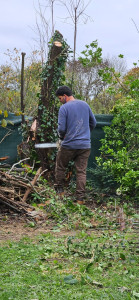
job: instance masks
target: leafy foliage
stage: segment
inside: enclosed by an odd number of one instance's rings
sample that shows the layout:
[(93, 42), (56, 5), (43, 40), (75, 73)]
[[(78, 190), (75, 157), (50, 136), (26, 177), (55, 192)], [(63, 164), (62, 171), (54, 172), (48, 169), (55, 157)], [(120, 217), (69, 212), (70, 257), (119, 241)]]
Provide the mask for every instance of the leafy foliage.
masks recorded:
[[(99, 97), (98, 103), (103, 103), (104, 111), (111, 108), (111, 112), (114, 116), (113, 122), (111, 127), (107, 127), (104, 129), (105, 135), (105, 139), (102, 140), (101, 155), (97, 160), (99, 166), (94, 170), (89, 171), (99, 177), (99, 186), (96, 188), (106, 191), (113, 189), (115, 183), (115, 191), (118, 186), (118, 193), (137, 199), (139, 191), (139, 183), (138, 178), (139, 174), (138, 167), (138, 135), (139, 131), (138, 129), (139, 113), (138, 115), (139, 107), (139, 71), (137, 66), (130, 71), (126, 76), (122, 77), (120, 73), (114, 70), (115, 68), (106, 63), (103, 62), (101, 56), (101, 51), (96, 51), (96, 57), (88, 45), (86, 50), (82, 52), (85, 58), (79, 58), (84, 67), (87, 66), (91, 67), (94, 62), (94, 57), (99, 65), (98, 74), (101, 78), (104, 85), (104, 92), (101, 91), (103, 102)], [(97, 49), (97, 41), (91, 45)], [(96, 98), (93, 99), (91, 107), (96, 102)], [(110, 104), (106, 103), (109, 98), (110, 100)], [(123, 55), (119, 55), (119, 58), (123, 58)]]
[(126, 98), (116, 104), (113, 110), (114, 119), (113, 119), (111, 127), (105, 127), (105, 139), (102, 140), (101, 155), (97, 160), (98, 164), (102, 166), (105, 171), (113, 176), (117, 183), (122, 194), (134, 199), (138, 197), (139, 185), (138, 178), (139, 174), (138, 167), (138, 159), (139, 155), (138, 144), (138, 138), (139, 130), (138, 126), (139, 116), (139, 103), (138, 99), (130, 99)]
[(109, 194), (115, 193), (116, 186), (118, 188), (117, 182), (114, 179), (114, 175), (113, 177), (112, 173), (108, 173), (107, 170), (106, 170), (101, 166), (96, 165), (96, 168), (88, 168), (88, 172), (90, 179), (90, 184), (93, 189), (94, 187), (95, 192), (99, 193), (97, 194), (105, 193)]
[(79, 57), (79, 61), (81, 62), (84, 67), (91, 67), (99, 63), (99, 65), (102, 61), (102, 48), (98, 47), (98, 43), (97, 40), (93, 42), (89, 45), (86, 45), (86, 50), (85, 50), (80, 53), (84, 56)]
[(128, 94), (129, 94), (134, 98), (138, 98), (139, 96), (139, 67), (135, 66), (137, 67), (135, 67), (128, 72), (124, 77), (123, 82), (125, 86), (126, 86), (128, 90)]
[[(118, 58), (115, 57), (111, 59), (102, 57), (102, 48), (99, 47), (97, 40), (85, 46), (85, 50), (81, 52), (81, 56), (79, 58), (75, 63), (74, 71), (76, 75), (75, 78), (75, 84), (74, 88), (75, 96), (88, 102), (94, 113), (101, 113), (106, 114), (110, 112), (114, 105), (117, 99), (119, 99), (123, 93), (122, 88), (127, 92), (127, 86), (123, 82), (123, 74), (125, 71), (125, 67), (124, 60), (121, 60), (121, 56)], [(67, 76), (70, 76), (71, 70), (71, 62), (67, 68), (67, 73), (66, 71)]]

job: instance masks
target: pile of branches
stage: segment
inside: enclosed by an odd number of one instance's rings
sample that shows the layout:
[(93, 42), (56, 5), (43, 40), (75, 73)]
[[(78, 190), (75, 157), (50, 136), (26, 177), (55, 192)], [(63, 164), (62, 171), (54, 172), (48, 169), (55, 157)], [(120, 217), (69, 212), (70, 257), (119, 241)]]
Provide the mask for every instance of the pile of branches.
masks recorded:
[(23, 177), (19, 174), (16, 173), (18, 172), (9, 172), (1, 171), (0, 169), (0, 203), (5, 205), (19, 213), (24, 214), (28, 217), (36, 219), (36, 220), (42, 217), (44, 217), (44, 215), (42, 212), (36, 211), (34, 207), (28, 204), (27, 201), (29, 195), (35, 188), (35, 192), (39, 188), (37, 184), (37, 180), (41, 173), (42, 169), (40, 168), (39, 168), (34, 178), (30, 181), (28, 177)]

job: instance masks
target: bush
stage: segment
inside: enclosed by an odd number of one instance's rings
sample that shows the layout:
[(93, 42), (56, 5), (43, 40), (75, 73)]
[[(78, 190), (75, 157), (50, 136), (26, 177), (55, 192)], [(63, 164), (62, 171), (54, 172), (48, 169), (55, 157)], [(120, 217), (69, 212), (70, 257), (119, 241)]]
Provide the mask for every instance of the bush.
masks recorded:
[(101, 155), (97, 160), (99, 166), (102, 166), (103, 170), (104, 170), (113, 176), (118, 185), (118, 189), (124, 196), (136, 199), (138, 195), (139, 189), (139, 182), (138, 159), (139, 155), (138, 144), (138, 137), (139, 129), (138, 125), (139, 117), (139, 99), (130, 99), (126, 98), (119, 101), (113, 109), (113, 114), (114, 116), (111, 127), (105, 127), (104, 130), (105, 134), (105, 138), (102, 140)]

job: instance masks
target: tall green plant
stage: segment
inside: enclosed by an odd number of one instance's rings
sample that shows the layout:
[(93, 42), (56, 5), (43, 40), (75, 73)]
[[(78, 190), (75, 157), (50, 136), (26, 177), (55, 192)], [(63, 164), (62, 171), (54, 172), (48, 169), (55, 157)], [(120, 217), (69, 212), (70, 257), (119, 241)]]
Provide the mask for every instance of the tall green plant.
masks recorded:
[[(98, 164), (101, 168), (102, 172), (106, 172), (116, 183), (117, 193), (127, 196), (133, 199), (137, 198), (139, 190), (139, 176), (138, 165), (139, 161), (138, 138), (139, 130), (138, 126), (139, 120), (139, 88), (138, 69), (135, 63), (135, 67), (127, 77), (123, 78), (120, 73), (116, 72), (114, 68), (104, 64), (101, 58), (101, 49), (97, 48), (97, 42), (86, 46), (86, 50), (81, 53), (85, 56), (80, 58), (81, 63), (85, 66), (90, 67), (97, 62), (100, 66), (98, 73), (105, 87), (105, 99), (107, 94), (111, 95), (120, 95), (120, 99), (116, 103), (111, 112), (114, 116), (111, 127), (104, 127), (105, 137), (102, 141), (101, 156), (97, 160)], [(92, 49), (96, 47), (96, 52), (92, 51)], [(119, 55), (119, 58), (123, 59), (123, 55)]]
[(138, 146), (139, 126), (138, 127), (139, 120), (139, 98), (134, 99), (124, 98), (117, 103), (114, 108), (112, 112), (114, 116), (111, 127), (105, 127), (104, 130), (105, 134), (105, 138), (102, 140), (101, 155), (97, 160), (99, 166), (101, 166), (105, 171), (113, 176), (119, 187), (118, 189), (118, 193), (127, 196), (131, 199), (136, 199), (139, 194), (139, 172), (138, 168), (139, 162), (139, 153)]

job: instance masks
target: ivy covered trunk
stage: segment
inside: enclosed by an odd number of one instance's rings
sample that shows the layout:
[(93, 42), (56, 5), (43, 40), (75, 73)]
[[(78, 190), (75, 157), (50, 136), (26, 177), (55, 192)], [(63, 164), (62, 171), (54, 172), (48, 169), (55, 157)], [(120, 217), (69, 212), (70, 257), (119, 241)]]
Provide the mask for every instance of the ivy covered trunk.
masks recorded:
[[(63, 84), (64, 78), (65, 65), (68, 55), (68, 46), (64, 40), (62, 35), (57, 31), (55, 31), (54, 35), (51, 40), (49, 44), (49, 48), (48, 60), (44, 67), (42, 71), (41, 78), (41, 91), (39, 97), (38, 115), (37, 126), (36, 143), (49, 143), (57, 141), (57, 127), (58, 107), (58, 103), (56, 98), (55, 93), (58, 87)], [(48, 169), (49, 171), (52, 167), (55, 156), (54, 154), (54, 150), (48, 149), (38, 149), (37, 152), (43, 170)]]

